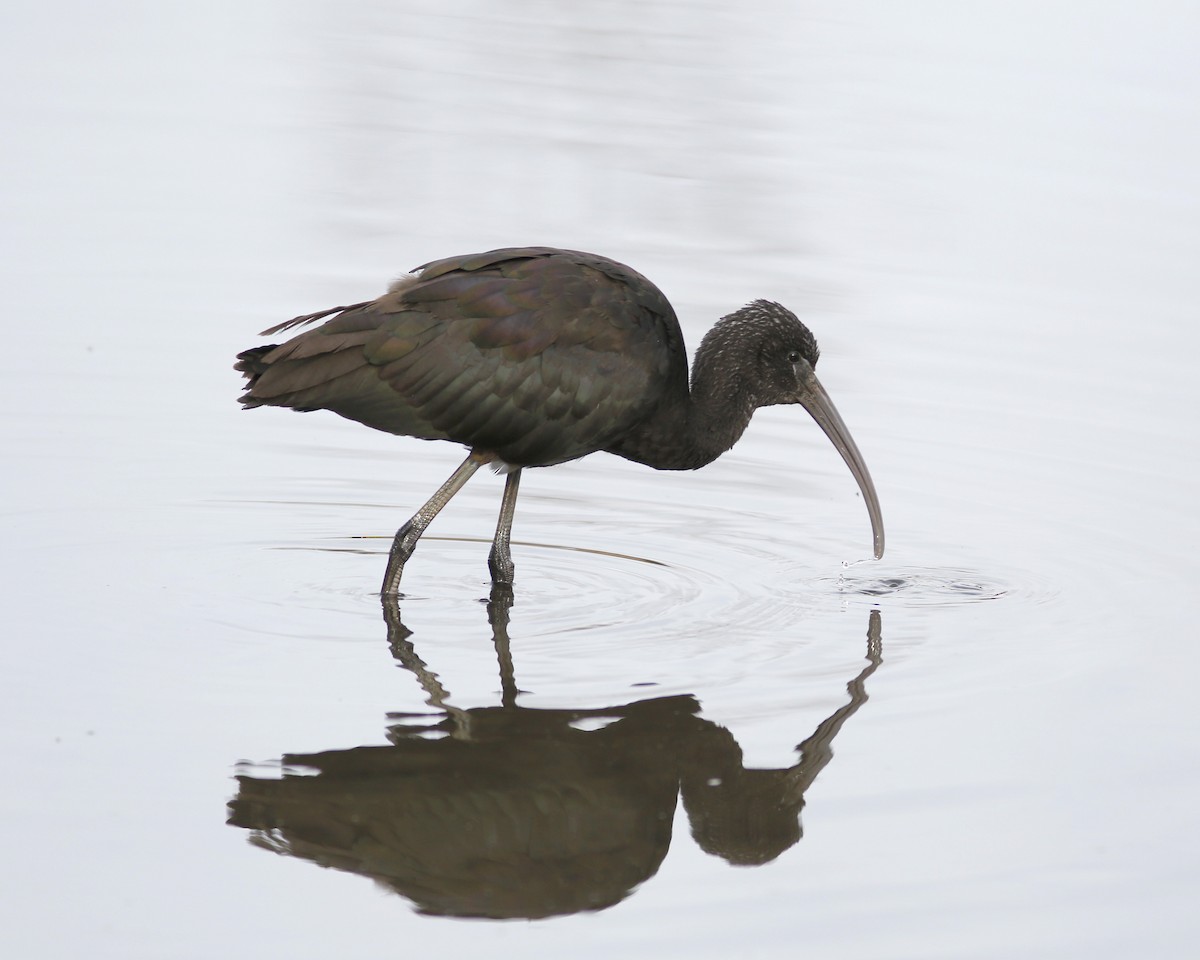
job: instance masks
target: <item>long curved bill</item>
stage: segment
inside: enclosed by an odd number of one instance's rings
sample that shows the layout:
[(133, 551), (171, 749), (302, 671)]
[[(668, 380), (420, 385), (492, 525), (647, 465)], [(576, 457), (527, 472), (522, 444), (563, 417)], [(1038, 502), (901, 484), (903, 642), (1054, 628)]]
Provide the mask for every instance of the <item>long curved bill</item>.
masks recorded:
[(875, 559), (881, 559), (884, 553), (885, 537), (881, 511), (874, 485), (861, 454), (831, 399), (814, 374), (810, 372), (797, 399), (830, 439), (848, 466), (859, 487), (867, 507), (872, 527)]

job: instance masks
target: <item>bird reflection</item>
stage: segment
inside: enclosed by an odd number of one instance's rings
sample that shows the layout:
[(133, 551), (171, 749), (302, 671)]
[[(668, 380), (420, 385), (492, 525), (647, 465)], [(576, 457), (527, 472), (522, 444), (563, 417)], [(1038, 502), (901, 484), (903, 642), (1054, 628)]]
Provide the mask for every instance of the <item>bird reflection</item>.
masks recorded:
[(692, 695), (656, 697), (602, 709), (553, 710), (520, 707), (507, 635), (510, 594), (498, 587), (487, 607), (501, 670), (501, 705), (461, 710), (415, 650), (394, 597), (383, 598), (391, 652), (420, 682), (437, 714), (389, 714), (389, 745), (284, 755), (282, 780), (239, 775), (237, 796), (230, 802), (230, 824), (251, 830), (251, 842), (269, 850), (369, 877), (411, 901), (421, 913), (460, 917), (533, 919), (602, 909), (616, 904), (657, 871), (669, 848), (677, 800), (681, 795), (695, 841), (706, 851), (739, 866), (768, 863), (799, 840), (805, 791), (832, 757), (831, 743), (845, 721), (866, 701), (865, 680), (882, 663), (879, 611), (870, 612), (865, 666), (847, 685), (849, 700), (798, 746), (799, 762), (783, 769), (746, 769), (740, 747), (728, 730), (699, 716), (700, 704)]

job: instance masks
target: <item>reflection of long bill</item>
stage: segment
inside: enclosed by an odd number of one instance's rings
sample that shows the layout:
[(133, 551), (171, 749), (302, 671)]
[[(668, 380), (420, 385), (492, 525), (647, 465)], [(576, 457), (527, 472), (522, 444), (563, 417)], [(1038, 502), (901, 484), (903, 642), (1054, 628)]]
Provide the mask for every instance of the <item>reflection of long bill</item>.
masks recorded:
[(881, 511), (873, 482), (860, 452), (832, 401), (814, 373), (810, 373), (797, 400), (809, 413), (832, 442), (848, 466), (858, 485), (866, 503), (872, 527), (875, 559), (881, 559), (884, 553), (885, 537)]

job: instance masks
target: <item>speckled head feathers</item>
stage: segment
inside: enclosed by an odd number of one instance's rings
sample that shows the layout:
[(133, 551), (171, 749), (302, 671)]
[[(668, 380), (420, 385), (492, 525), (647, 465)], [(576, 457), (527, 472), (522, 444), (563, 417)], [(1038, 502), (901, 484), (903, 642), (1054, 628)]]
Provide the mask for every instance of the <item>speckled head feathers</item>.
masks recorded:
[(760, 340), (768, 340), (771, 344), (797, 350), (810, 365), (815, 367), (820, 355), (819, 347), (814, 336), (805, 324), (791, 311), (779, 303), (759, 298), (722, 319), (721, 326), (729, 325), (731, 332), (738, 330), (738, 336), (748, 336), (753, 331), (757, 332)]

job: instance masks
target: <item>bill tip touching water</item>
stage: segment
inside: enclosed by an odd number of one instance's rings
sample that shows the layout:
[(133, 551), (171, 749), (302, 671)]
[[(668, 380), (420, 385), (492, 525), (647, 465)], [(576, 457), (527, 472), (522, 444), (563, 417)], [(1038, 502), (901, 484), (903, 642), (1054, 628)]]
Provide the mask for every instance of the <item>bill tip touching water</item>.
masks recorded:
[(325, 322), (284, 342), (251, 348), (238, 355), (237, 368), (247, 380), (243, 407), (279, 406), (301, 411), (325, 409), (387, 433), (463, 444), (470, 453), (452, 475), (395, 535), (382, 588), (384, 594), (397, 594), (404, 567), (429, 523), (468, 480), (485, 463), (507, 476), (489, 561), (492, 581), (501, 585), (512, 584), (511, 527), (523, 468), (549, 466), (603, 451), (662, 470), (692, 470), (710, 463), (737, 443), (757, 408), (798, 403), (812, 416), (846, 462), (864, 497), (872, 528), (874, 557), (884, 555), (884, 528), (875, 486), (857, 445), (814, 371), (820, 353), (814, 336), (793, 313), (777, 303), (758, 299), (718, 321), (700, 342), (689, 374), (682, 333), (672, 306), (656, 286), (631, 268), (602, 256), (547, 247), (501, 249), (429, 262), (393, 285), (379, 298), (295, 318), (263, 332), (265, 337), (319, 320)]

